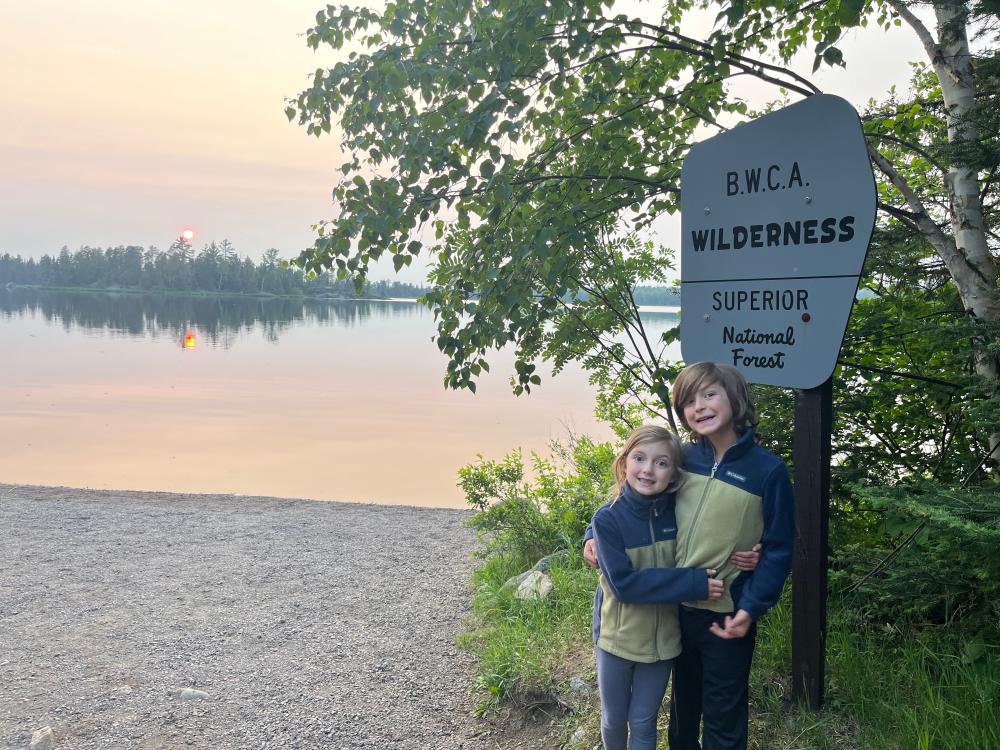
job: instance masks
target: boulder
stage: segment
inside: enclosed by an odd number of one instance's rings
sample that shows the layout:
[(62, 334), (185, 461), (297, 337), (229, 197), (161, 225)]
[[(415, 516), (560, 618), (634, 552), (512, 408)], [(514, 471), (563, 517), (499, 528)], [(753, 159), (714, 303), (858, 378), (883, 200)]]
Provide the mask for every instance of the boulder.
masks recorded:
[(519, 583), (515, 594), (518, 598), (525, 599), (530, 599), (545, 598), (551, 593), (553, 586), (551, 578), (546, 574), (535, 570), (527, 571), (523, 580)]

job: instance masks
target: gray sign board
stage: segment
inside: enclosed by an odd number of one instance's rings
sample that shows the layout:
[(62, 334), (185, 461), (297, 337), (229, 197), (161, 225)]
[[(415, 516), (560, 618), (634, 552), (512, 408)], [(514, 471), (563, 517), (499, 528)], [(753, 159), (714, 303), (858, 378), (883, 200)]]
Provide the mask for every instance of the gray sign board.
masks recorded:
[(737, 366), (751, 382), (798, 388), (817, 387), (833, 373), (875, 221), (876, 189), (860, 122), (851, 104), (836, 96), (817, 95), (692, 146), (682, 170), (681, 335), (682, 354), (686, 362), (717, 361)]

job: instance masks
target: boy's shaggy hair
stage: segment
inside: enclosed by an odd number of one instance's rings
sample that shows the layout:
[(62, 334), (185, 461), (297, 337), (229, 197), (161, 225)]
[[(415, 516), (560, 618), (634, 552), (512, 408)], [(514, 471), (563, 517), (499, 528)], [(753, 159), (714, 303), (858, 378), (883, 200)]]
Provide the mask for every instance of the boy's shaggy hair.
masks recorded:
[(750, 395), (748, 383), (742, 373), (732, 366), (710, 362), (701, 362), (689, 365), (681, 371), (674, 383), (672, 397), (674, 409), (681, 423), (689, 432), (690, 440), (697, 440), (697, 436), (686, 420), (684, 414), (684, 405), (706, 386), (717, 384), (726, 392), (733, 414), (733, 424), (738, 435), (757, 425), (756, 411)]

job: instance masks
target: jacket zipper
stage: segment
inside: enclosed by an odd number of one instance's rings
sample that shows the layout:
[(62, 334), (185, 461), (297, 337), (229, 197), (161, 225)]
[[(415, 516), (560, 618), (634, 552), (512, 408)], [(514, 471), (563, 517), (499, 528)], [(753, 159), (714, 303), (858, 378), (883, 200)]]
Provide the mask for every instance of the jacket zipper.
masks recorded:
[[(661, 567), (659, 551), (656, 540), (653, 519), (656, 514), (656, 507), (651, 507), (648, 517), (648, 521), (654, 555), (654, 562), (656, 567)], [(654, 639), (654, 648), (658, 656), (660, 656), (659, 649), (660, 611), (660, 606), (658, 605), (654, 608), (655, 616)]]
[(709, 476), (709, 480), (704, 487), (695, 515), (692, 521), (691, 528), (688, 534), (688, 539), (693, 537), (700, 520), (708, 493), (721, 461), (715, 461), (712, 468)]

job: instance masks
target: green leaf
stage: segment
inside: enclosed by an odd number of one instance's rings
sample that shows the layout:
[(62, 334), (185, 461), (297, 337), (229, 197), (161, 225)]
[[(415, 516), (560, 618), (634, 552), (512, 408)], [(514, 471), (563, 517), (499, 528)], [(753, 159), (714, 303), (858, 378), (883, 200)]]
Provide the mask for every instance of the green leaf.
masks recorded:
[(840, 0), (838, 12), (838, 18), (842, 26), (852, 27), (859, 24), (865, 1), (866, 0)]
[(840, 49), (830, 46), (823, 53), (823, 59), (827, 64), (843, 66), (844, 64), (843, 59), (843, 55)]

